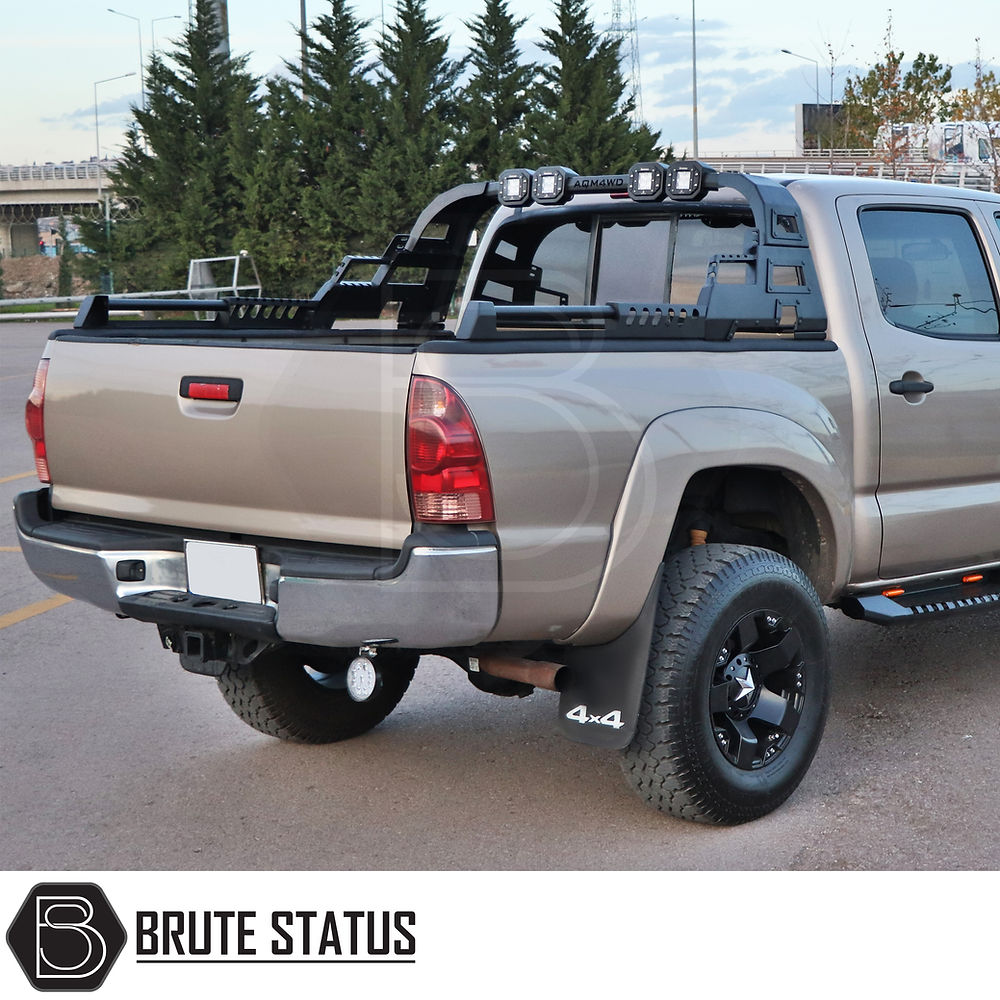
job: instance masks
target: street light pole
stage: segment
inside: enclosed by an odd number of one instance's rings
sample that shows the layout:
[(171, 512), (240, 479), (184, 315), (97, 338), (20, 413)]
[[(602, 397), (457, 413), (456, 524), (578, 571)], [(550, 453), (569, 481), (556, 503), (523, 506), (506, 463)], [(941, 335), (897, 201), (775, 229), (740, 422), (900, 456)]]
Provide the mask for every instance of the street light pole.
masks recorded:
[[(813, 62), (815, 70), (815, 90), (817, 117), (818, 119), (819, 107), (821, 101), (819, 87), (819, 64), (818, 60), (799, 54), (787, 49), (783, 48), (781, 52), (806, 61)], [(817, 128), (817, 149), (821, 148), (820, 136)], [(828, 143), (830, 143), (830, 137), (828, 136)]]
[(142, 110), (146, 111), (146, 103), (144, 77), (144, 63), (142, 45), (141, 21), (139, 17), (127, 14), (111, 8), (107, 8), (108, 12), (134, 20), (137, 25), (137, 30), (139, 54), (139, 70), (141, 89), (141, 102)]
[(799, 54), (783, 48), (781, 52), (813, 63), (815, 68), (815, 83), (814, 87), (816, 96), (817, 105), (821, 104), (819, 86), (819, 64), (818, 60)]
[(169, 15), (151, 19), (151, 55), (156, 52), (155, 31), (155, 22), (164, 20), (171, 19), (183, 20), (183, 17), (179, 15)]
[[(94, 82), (94, 103), (95, 133), (97, 160), (98, 202), (104, 201), (105, 215), (105, 228), (106, 246), (110, 252), (110, 196), (103, 196), (102, 177), (102, 168), (99, 129), (98, 85), (130, 77), (136, 75), (134, 71), (113, 77), (102, 79)], [(109, 283), (110, 279), (110, 268), (109, 270)]]
[(698, 128), (697, 72), (696, 67), (696, 0), (692, 0), (692, 14), (691, 18), (692, 26), (692, 100), (693, 138), (693, 155), (696, 160), (699, 155)]

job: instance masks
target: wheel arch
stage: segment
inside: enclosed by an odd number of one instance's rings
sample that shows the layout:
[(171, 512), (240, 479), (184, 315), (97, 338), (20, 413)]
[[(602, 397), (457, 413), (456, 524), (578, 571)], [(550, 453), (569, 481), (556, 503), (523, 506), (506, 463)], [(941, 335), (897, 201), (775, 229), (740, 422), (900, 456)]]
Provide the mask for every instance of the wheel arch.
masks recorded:
[[(849, 574), (852, 486), (844, 471), (851, 463), (836, 454), (839, 446), (835, 430), (822, 437), (788, 418), (769, 412), (719, 407), (694, 409), (666, 415), (650, 424), (639, 443), (613, 523), (611, 541), (596, 599), (586, 620), (567, 641), (573, 644), (603, 643), (621, 633), (637, 617), (662, 559), (691, 544), (687, 533), (700, 511), (728, 515), (709, 524), (708, 541), (754, 544), (781, 552), (802, 568), (824, 603), (832, 601)], [(768, 533), (775, 535), (785, 544), (767, 544)], [(753, 509), (762, 497), (768, 501)], [(759, 523), (761, 514), (771, 522)]]

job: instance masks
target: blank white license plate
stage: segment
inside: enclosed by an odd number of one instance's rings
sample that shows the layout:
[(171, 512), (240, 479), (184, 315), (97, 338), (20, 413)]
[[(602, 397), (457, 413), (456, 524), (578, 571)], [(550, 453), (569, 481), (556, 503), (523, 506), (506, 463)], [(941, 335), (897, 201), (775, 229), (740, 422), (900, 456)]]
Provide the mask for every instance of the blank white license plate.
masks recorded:
[(185, 549), (189, 591), (194, 594), (248, 603), (263, 604), (257, 549), (253, 546), (190, 540), (185, 540)]

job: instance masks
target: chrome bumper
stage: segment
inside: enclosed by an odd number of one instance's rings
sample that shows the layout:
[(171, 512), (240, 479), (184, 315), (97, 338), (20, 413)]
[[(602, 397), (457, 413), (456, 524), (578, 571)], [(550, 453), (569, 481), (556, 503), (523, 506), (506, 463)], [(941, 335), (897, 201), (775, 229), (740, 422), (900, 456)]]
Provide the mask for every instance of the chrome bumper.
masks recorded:
[[(252, 635), (273, 629), (275, 639), (324, 646), (357, 646), (374, 639), (394, 639), (401, 648), (421, 649), (473, 645), (488, 639), (499, 613), (499, 554), (494, 536), (484, 532), (455, 532), (426, 540), (415, 535), (394, 564), (373, 556), (368, 576), (363, 560), (353, 554), (351, 575), (343, 577), (286, 569), (281, 560), (261, 562), (266, 603), (263, 607), (224, 601), (183, 600), (188, 591), (183, 540), (191, 536), (177, 529), (133, 527), (119, 522), (48, 517), (44, 492), (19, 495), (15, 502), (15, 520), (21, 548), (30, 568), (49, 588), (112, 612), (147, 621), (198, 627), (199, 623), (241, 634), (245, 622), (253, 622)], [(141, 563), (142, 580), (122, 579), (134, 574)]]

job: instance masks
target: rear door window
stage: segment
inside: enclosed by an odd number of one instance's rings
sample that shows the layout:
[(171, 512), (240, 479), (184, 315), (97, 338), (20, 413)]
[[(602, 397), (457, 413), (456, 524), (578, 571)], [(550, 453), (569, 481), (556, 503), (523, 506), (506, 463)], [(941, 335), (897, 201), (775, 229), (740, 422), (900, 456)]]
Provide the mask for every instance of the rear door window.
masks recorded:
[(893, 325), (919, 333), (941, 337), (997, 337), (1000, 331), (996, 298), (979, 241), (968, 217), (959, 212), (888, 209), (865, 209), (860, 214), (860, 224), (882, 314)]

